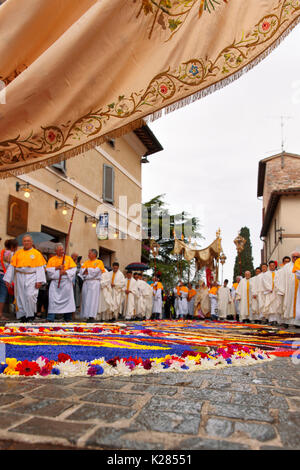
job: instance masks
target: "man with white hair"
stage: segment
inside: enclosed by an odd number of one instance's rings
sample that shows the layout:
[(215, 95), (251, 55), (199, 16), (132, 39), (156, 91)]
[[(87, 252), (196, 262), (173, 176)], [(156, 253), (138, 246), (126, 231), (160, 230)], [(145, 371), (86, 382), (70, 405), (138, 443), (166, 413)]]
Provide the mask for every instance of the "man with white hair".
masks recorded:
[(83, 281), (82, 294), (80, 316), (83, 320), (88, 319), (88, 321), (94, 321), (97, 317), (99, 303), (100, 289), (100, 282), (102, 274), (105, 272), (105, 268), (103, 262), (97, 259), (98, 253), (97, 249), (90, 249), (88, 253), (88, 260), (83, 263), (80, 269), (79, 275)]
[(272, 326), (274, 326), (281, 323), (282, 311), (282, 297), (284, 294), (284, 290), (279, 287), (278, 280), (278, 271), (276, 271), (276, 265), (275, 261), (271, 260), (269, 262), (269, 270), (263, 274), (262, 281), (262, 286), (265, 297), (265, 299), (263, 311), (263, 315), (268, 321)]
[(33, 241), (31, 236), (25, 235), (22, 240), (23, 248), (15, 252), (8, 267), (3, 279), (8, 288), (14, 280), (15, 284), (15, 292), (17, 308), (16, 317), (22, 322), (33, 320), (36, 312), (36, 308), (39, 289), (43, 283), (46, 283), (45, 269), (46, 261), (40, 252), (33, 247)]
[(58, 243), (55, 249), (56, 255), (49, 259), (46, 269), (47, 275), (50, 281), (49, 294), (49, 302), (47, 320), (51, 322), (55, 320), (55, 315), (63, 313), (65, 321), (72, 321), (72, 313), (74, 313), (76, 309), (74, 296), (73, 283), (77, 267), (71, 256), (65, 255), (65, 259), (63, 261), (64, 252), (64, 248), (62, 244)]
[(285, 327), (291, 326), (296, 325), (294, 326), (300, 325), (300, 318), (297, 319), (297, 303), (300, 298), (299, 288), (298, 290), (299, 281), (296, 274), (293, 270), (295, 262), (300, 258), (300, 250), (296, 250), (291, 253), (291, 261), (287, 263), (280, 269), (279, 273), (278, 286), (280, 290), (284, 292), (283, 305), (283, 322)]
[(252, 306), (251, 302), (252, 298), (252, 285), (250, 281), (251, 277), (251, 271), (245, 271), (245, 276), (239, 283), (236, 292), (236, 299), (239, 303), (239, 307), (240, 313), (239, 321), (246, 322), (250, 322), (252, 319)]

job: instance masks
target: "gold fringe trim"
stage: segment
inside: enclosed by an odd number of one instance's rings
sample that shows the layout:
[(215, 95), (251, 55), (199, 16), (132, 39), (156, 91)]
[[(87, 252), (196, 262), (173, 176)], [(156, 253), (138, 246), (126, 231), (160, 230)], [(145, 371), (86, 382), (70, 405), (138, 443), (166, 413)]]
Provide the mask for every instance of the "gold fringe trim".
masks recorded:
[(223, 88), (232, 83), (251, 70), (261, 62), (277, 48), (290, 33), (300, 22), (300, 14), (286, 29), (279, 37), (262, 52), (257, 57), (253, 59), (246, 65), (236, 72), (229, 76), (205, 88), (182, 99), (174, 102), (146, 117), (145, 121), (151, 123), (158, 119), (164, 115), (168, 114), (182, 108), (207, 96)]
[(102, 135), (92, 140), (81, 145), (61, 153), (52, 157), (46, 158), (38, 162), (32, 162), (26, 166), (18, 167), (1, 172), (0, 169), (0, 180), (4, 179), (9, 177), (18, 176), (32, 172), (60, 162), (67, 159), (72, 158), (92, 149), (99, 145), (104, 144), (108, 139), (120, 137), (134, 130), (146, 125), (145, 119), (141, 118), (125, 125), (119, 128)]
[(2, 172), (0, 171), (0, 179), (25, 174), (68, 159), (79, 155), (105, 142), (110, 138), (115, 138), (120, 137), (132, 131), (145, 125), (149, 122), (153, 122), (163, 116), (163, 114), (167, 114), (184, 107), (221, 89), (230, 84), (252, 69), (262, 61), (274, 50), (278, 47), (281, 43), (300, 22), (300, 13), (295, 19), (277, 39), (261, 53), (238, 71), (227, 77), (201, 90), (158, 110), (151, 114), (143, 117), (100, 136), (88, 142), (49, 158), (44, 159), (39, 162), (28, 164), (28, 166), (11, 169)]

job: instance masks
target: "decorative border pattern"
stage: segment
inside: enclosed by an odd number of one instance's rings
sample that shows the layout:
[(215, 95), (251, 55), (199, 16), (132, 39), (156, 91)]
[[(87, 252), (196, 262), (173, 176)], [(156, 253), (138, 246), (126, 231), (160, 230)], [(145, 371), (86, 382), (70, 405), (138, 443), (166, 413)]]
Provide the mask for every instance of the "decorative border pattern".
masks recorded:
[[(0, 175), (2, 166), (12, 165), (6, 172), (17, 173), (13, 165), (22, 163), (22, 172), (26, 171), (27, 164), (30, 168), (28, 172), (34, 169), (34, 160), (46, 156), (53, 156), (42, 161), (36, 168), (73, 156), (99, 143), (105, 134), (105, 127), (109, 121), (113, 119), (126, 120), (131, 119), (130, 123), (126, 122), (120, 134), (126, 132), (141, 125), (142, 117), (162, 109), (167, 106), (176, 106), (176, 97), (189, 97), (195, 93), (199, 93), (219, 82), (223, 83), (240, 70), (256, 59), (255, 52), (259, 46), (266, 44), (266, 49), (272, 45), (272, 41), (276, 41), (279, 30), (298, 19), (300, 12), (300, 0), (285, 0), (280, 2), (274, 12), (263, 17), (254, 27), (251, 32), (243, 33), (242, 37), (223, 48), (214, 60), (207, 57), (199, 58), (193, 58), (186, 62), (181, 63), (175, 70), (170, 68), (154, 76), (144, 91), (132, 92), (130, 96), (121, 95), (113, 102), (102, 108), (90, 112), (73, 122), (69, 121), (64, 124), (42, 127), (39, 134), (31, 134), (23, 139), (19, 135), (15, 138), (0, 142)], [(175, 105), (171, 105), (174, 99)]]

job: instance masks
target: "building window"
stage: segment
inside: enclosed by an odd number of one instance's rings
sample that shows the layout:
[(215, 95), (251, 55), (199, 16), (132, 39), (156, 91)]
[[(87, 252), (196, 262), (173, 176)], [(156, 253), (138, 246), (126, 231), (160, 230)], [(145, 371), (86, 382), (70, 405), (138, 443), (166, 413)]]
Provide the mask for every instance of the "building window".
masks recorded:
[(102, 194), (103, 201), (113, 204), (114, 200), (114, 168), (111, 166), (104, 164), (103, 167), (103, 196)]

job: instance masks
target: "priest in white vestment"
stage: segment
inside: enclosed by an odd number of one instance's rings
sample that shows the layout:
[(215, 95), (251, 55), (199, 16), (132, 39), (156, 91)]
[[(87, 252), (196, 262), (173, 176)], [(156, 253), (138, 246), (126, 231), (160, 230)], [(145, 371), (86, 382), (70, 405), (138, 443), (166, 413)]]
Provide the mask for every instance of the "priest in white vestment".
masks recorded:
[(227, 317), (230, 313), (229, 309), (230, 305), (232, 302), (231, 292), (229, 287), (228, 286), (228, 280), (226, 279), (223, 284), (218, 290), (218, 315), (220, 319), (226, 319)]
[(114, 262), (112, 266), (112, 270), (109, 274), (111, 280), (112, 296), (112, 316), (113, 320), (118, 320), (118, 316), (122, 314), (123, 303), (124, 299), (125, 281), (125, 278), (122, 272), (120, 271), (118, 262)]
[(296, 276), (298, 283), (297, 290), (295, 290), (296, 303), (293, 324), (295, 326), (298, 328), (300, 325), (300, 257), (295, 261), (294, 265), (293, 272)]
[(247, 322), (252, 320), (252, 306), (251, 302), (252, 296), (252, 285), (250, 281), (251, 277), (251, 271), (245, 271), (245, 276), (239, 283), (236, 292), (236, 299), (239, 303), (239, 310), (240, 312), (239, 317), (239, 321)]
[(251, 289), (252, 293), (251, 302), (252, 320), (256, 323), (260, 323), (260, 316), (258, 298), (258, 292), (259, 276), (262, 272), (260, 267), (255, 268), (255, 276), (254, 276), (250, 279), (251, 285)]
[(106, 322), (112, 320), (113, 312), (112, 290), (111, 283), (111, 276), (109, 271), (105, 271), (102, 275), (100, 281), (100, 292), (98, 310), (98, 317), (100, 321)]
[(138, 293), (136, 280), (132, 277), (132, 272), (128, 271), (126, 275), (124, 291), (125, 295), (124, 299), (123, 312), (123, 316), (125, 320), (131, 320), (135, 319), (136, 315), (136, 297)]
[(260, 267), (261, 268), (261, 272), (257, 277), (255, 285), (255, 295), (257, 296), (258, 308), (259, 313), (258, 316), (258, 320), (263, 323), (267, 323), (267, 319), (264, 315), (265, 294), (264, 293), (263, 279), (264, 275), (268, 270), (268, 264), (266, 263), (262, 263)]
[(47, 319), (50, 321), (54, 321), (56, 314), (63, 314), (65, 321), (72, 321), (72, 313), (74, 313), (76, 309), (74, 295), (73, 283), (76, 273), (77, 267), (71, 256), (65, 255), (64, 264), (63, 262), (64, 248), (62, 244), (57, 244), (55, 249), (56, 255), (50, 258), (47, 264), (46, 270), (47, 276), (50, 281), (49, 294), (49, 301)]
[(295, 272), (293, 272), (294, 265), (298, 258), (300, 258), (300, 252), (294, 251), (291, 255), (291, 261), (286, 264), (280, 269), (279, 273), (278, 286), (281, 291), (284, 291), (283, 306), (283, 317), (282, 321), (285, 327), (296, 325), (300, 325), (300, 321), (296, 317), (296, 313), (297, 301), (299, 296), (298, 289), (299, 281), (297, 277)]
[(163, 286), (162, 284), (156, 276), (154, 276), (153, 279), (153, 283), (151, 284), (153, 295), (153, 301), (152, 312), (154, 319), (161, 319), (162, 317), (163, 299), (162, 301), (163, 290)]
[(242, 276), (238, 276), (236, 277), (236, 281), (237, 282), (233, 283), (231, 290), (231, 295), (234, 303), (235, 311), (235, 317), (240, 315), (239, 307), (239, 303), (236, 299), (236, 292), (238, 285), (242, 278)]
[(100, 282), (102, 274), (105, 272), (105, 268), (103, 262), (97, 259), (98, 253), (96, 249), (90, 249), (88, 253), (88, 260), (84, 263), (82, 265), (79, 272), (79, 275), (83, 281), (81, 302), (80, 317), (83, 320), (87, 319), (90, 321), (95, 320), (97, 317), (99, 303), (100, 291)]
[(263, 315), (273, 327), (275, 325), (281, 323), (282, 319), (282, 296), (285, 293), (279, 290), (278, 281), (278, 271), (276, 271), (276, 263), (273, 261), (269, 261), (269, 270), (263, 274), (262, 281), (262, 285), (263, 291), (265, 298), (263, 311)]
[(147, 298), (149, 295), (149, 291), (147, 282), (144, 281), (143, 278), (142, 274), (138, 274), (137, 279), (137, 286), (136, 307), (136, 315), (138, 319), (142, 320), (146, 318)]
[(46, 278), (45, 271), (46, 261), (38, 250), (33, 248), (33, 241), (31, 236), (25, 235), (22, 241), (23, 249), (17, 250), (12, 257), (3, 279), (7, 287), (11, 285), (14, 281), (15, 285), (15, 289), (14, 287), (17, 308), (16, 315), (16, 319), (26, 322), (34, 319), (36, 308), (39, 289), (43, 283), (46, 283)]
[(147, 281), (147, 280), (146, 276), (143, 276), (143, 280), (145, 283), (144, 289), (145, 307), (145, 316), (146, 320), (150, 320), (152, 315), (153, 301), (153, 291), (151, 286)]

